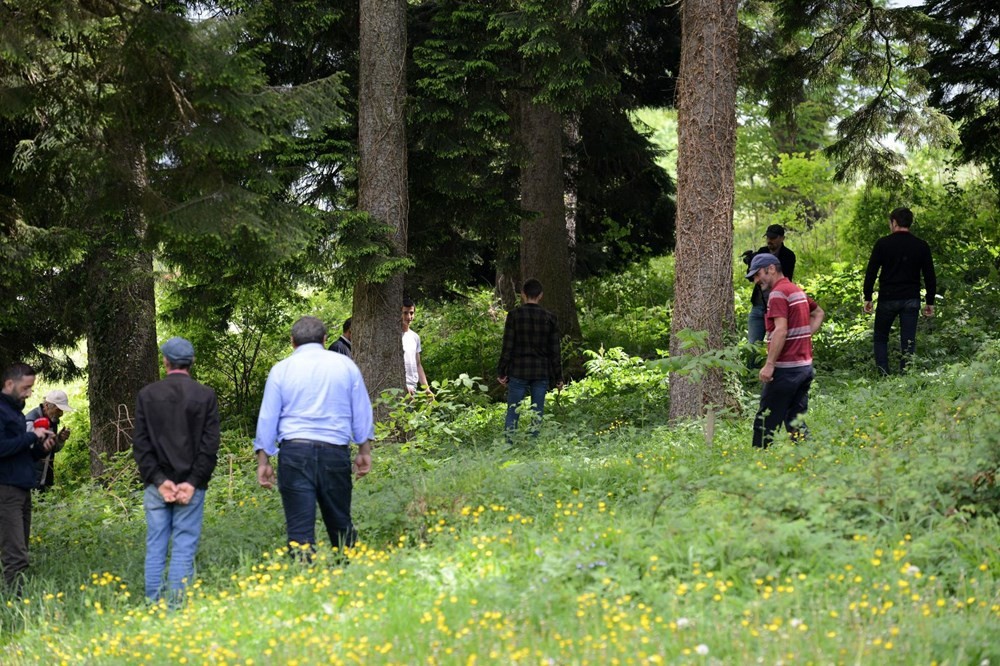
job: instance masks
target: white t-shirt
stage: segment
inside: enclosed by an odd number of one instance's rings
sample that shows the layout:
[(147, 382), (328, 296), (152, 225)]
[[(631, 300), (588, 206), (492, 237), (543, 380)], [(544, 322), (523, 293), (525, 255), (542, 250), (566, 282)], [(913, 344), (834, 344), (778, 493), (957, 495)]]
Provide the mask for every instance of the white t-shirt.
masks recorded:
[(405, 382), (408, 389), (415, 390), (419, 381), (417, 365), (417, 356), (421, 351), (421, 344), (419, 335), (411, 329), (402, 333), (402, 342), (404, 357)]

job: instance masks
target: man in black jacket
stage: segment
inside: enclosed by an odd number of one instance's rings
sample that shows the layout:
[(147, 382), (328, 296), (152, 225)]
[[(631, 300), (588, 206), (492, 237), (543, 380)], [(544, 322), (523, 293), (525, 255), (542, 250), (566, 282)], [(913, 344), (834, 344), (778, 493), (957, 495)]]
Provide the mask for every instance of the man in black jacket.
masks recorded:
[[(753, 258), (758, 255), (768, 253), (777, 257), (780, 263), (784, 277), (793, 280), (796, 261), (795, 253), (784, 245), (785, 231), (783, 225), (773, 224), (766, 228), (766, 245), (759, 248), (756, 252), (749, 250), (743, 253), (743, 262), (749, 267)], [(767, 300), (767, 295), (758, 284), (754, 284), (751, 298), (751, 307), (748, 324), (748, 343), (758, 343), (763, 341), (765, 333), (765, 319)]]
[(929, 244), (910, 233), (914, 215), (908, 208), (902, 207), (891, 211), (889, 225), (892, 233), (879, 239), (874, 246), (868, 263), (863, 286), (864, 311), (870, 314), (873, 309), (873, 289), (877, 275), (879, 283), (879, 299), (875, 314), (873, 342), (876, 366), (883, 375), (888, 375), (888, 339), (894, 321), (898, 315), (900, 322), (900, 372), (904, 370), (909, 357), (914, 353), (918, 317), (920, 312), (920, 279), (922, 273), (926, 294), (923, 315), (933, 317), (936, 291), (936, 276)]
[(31, 395), (36, 372), (27, 364), (19, 363), (8, 367), (0, 378), (2, 389), (0, 393), (0, 560), (6, 585), (16, 596), (20, 596), (23, 574), (29, 565), (28, 552), (31, 518), (31, 489), (36, 485), (35, 461), (45, 456), (53, 447), (55, 438), (51, 430), (44, 428), (28, 431), (23, 413), (25, 402)]
[(157, 602), (163, 595), (163, 574), (172, 541), (167, 582), (170, 603), (175, 604), (182, 600), (185, 588), (192, 581), (195, 557), (200, 539), (206, 488), (216, 465), (220, 438), (218, 407), (214, 391), (192, 379), (189, 372), (194, 359), (194, 349), (189, 341), (175, 336), (162, 345), (163, 364), (168, 374), (164, 379), (144, 387), (138, 394), (133, 439), (133, 452), (142, 480), (146, 485), (143, 502), (147, 523), (145, 574), (145, 591), (147, 599)]

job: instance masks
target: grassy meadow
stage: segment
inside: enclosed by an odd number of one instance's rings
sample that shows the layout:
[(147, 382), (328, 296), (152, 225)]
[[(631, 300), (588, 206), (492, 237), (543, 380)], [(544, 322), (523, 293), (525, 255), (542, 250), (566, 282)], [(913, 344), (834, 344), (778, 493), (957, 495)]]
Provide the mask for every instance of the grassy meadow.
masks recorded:
[(283, 548), (283, 521), (278, 494), (256, 488), (249, 438), (228, 434), (210, 490), (196, 582), (186, 605), (176, 612), (142, 602), (144, 518), (127, 459), (120, 461), (121, 473), (106, 489), (87, 486), (51, 493), (35, 503), (32, 578), (25, 598), (0, 607), (3, 664), (749, 664), (1000, 664), (1000, 495), (992, 475), (1000, 450), (1000, 344), (988, 343), (970, 360), (884, 380), (856, 371), (819, 374), (808, 418), (812, 439), (796, 446), (782, 436), (771, 450), (755, 451), (749, 446), (754, 384), (747, 380), (740, 412), (724, 415), (713, 423), (666, 424), (667, 378), (626, 354), (608, 354), (593, 360), (591, 375), (550, 398), (541, 436), (504, 443), (501, 407), (479, 401), (477, 382), (458, 382), (439, 396), (440, 405), (399, 411), (421, 428), (409, 443), (378, 446), (373, 472), (355, 487), (355, 516), (363, 539), (346, 566), (324, 552), (313, 567), (291, 562)]

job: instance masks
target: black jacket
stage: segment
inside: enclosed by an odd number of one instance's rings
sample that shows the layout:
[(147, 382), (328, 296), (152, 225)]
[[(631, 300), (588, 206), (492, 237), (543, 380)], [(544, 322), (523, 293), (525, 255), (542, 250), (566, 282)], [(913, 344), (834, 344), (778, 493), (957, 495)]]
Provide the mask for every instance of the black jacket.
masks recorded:
[(0, 393), (0, 447), (0, 485), (7, 485), (29, 490), (36, 486), (35, 461), (46, 455), (35, 434), (27, 431), (25, 418), (22, 412), (23, 403), (4, 393)]
[(936, 276), (929, 244), (909, 232), (898, 231), (877, 240), (867, 266), (863, 289), (864, 301), (872, 301), (875, 280), (878, 275), (880, 300), (904, 300), (920, 298), (920, 278), (922, 273), (926, 292), (926, 303), (933, 306), (936, 292)]
[(214, 391), (183, 373), (172, 373), (162, 380), (145, 387), (138, 393), (133, 438), (133, 452), (143, 483), (158, 486), (168, 479), (177, 484), (187, 482), (198, 488), (205, 488), (216, 465), (220, 438), (220, 431), (217, 401)]
[[(792, 282), (796, 261), (796, 255), (783, 244), (776, 255), (782, 267), (782, 274)], [(766, 304), (763, 298), (761, 287), (755, 283), (751, 297), (751, 305), (757, 305)], [(749, 266), (754, 256), (770, 252), (766, 245), (760, 248), (755, 252), (744, 257), (744, 262)]]

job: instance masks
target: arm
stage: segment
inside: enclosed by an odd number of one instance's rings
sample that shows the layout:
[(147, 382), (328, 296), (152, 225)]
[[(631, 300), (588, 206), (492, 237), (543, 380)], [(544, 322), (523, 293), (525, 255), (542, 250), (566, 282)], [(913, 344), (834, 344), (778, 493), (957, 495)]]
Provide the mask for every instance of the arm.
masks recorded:
[(811, 335), (814, 335), (820, 328), (825, 317), (825, 313), (821, 307), (816, 304), (814, 309), (810, 310), (810, 317), (809, 321), (810, 325)]
[(419, 350), (416, 354), (416, 363), (418, 379), (418, 386), (424, 386), (430, 392), (430, 386), (422, 365), (421, 354)]
[(141, 480), (147, 484), (152, 484), (159, 487), (169, 480), (161, 470), (151, 438), (148, 424), (143, 405), (143, 395), (137, 397), (135, 413), (135, 423), (133, 431), (133, 456), (136, 462)]
[(774, 329), (771, 333), (768, 345), (768, 352), (766, 362), (759, 372), (759, 377), (761, 381), (766, 383), (772, 381), (776, 361), (780, 356), (787, 338), (787, 318), (783, 317), (773, 317)]
[(263, 450), (268, 456), (277, 455), (278, 425), (282, 402), (275, 369), (272, 367), (265, 385), (264, 393), (259, 411), (254, 442), (254, 451)]
[(872, 310), (873, 291), (875, 283), (881, 264), (879, 253), (879, 243), (876, 243), (871, 254), (867, 266), (863, 286), (863, 299), (865, 303), (865, 312), (869, 314)]
[(45, 438), (39, 434), (42, 432), (49, 433), (48, 429), (43, 431), (25, 430), (12, 437), (0, 436), (0, 458), (16, 455), (34, 446), (36, 443), (43, 442)]
[(220, 442), (220, 424), (217, 399), (213, 390), (209, 392), (206, 398), (206, 412), (196, 457), (187, 481), (193, 488), (203, 487), (209, 480), (217, 464), (217, 459)]
[(936, 275), (933, 263), (933, 259), (928, 245), (926, 256), (922, 267), (922, 271), (926, 293), (926, 304), (924, 308), (924, 315), (930, 317), (934, 315), (934, 304), (937, 291), (936, 280)]
[(273, 488), (275, 484), (275, 472), (269, 461), (269, 455), (277, 455), (278, 420), (281, 408), (281, 398), (274, 367), (272, 368), (267, 379), (258, 418), (254, 447), (258, 462), (257, 479), (261, 486), (268, 489)]
[(796, 263), (796, 255), (790, 250), (788, 250), (787, 268), (784, 261), (782, 265), (783, 274), (791, 281), (793, 280), (793, 276)]
[(374, 438), (374, 420), (371, 402), (360, 371), (354, 370), (356, 374), (352, 383), (352, 438), (359, 443), (359, 448), (354, 461), (354, 471), (357, 478), (361, 478), (370, 471), (372, 462), (371, 455), (371, 442)]
[(506, 384), (508, 377), (510, 364), (512, 359), (515, 340), (515, 334), (513, 316), (512, 311), (506, 317), (500, 357), (497, 371), (498, 379), (501, 384)]

